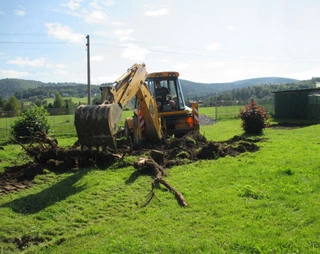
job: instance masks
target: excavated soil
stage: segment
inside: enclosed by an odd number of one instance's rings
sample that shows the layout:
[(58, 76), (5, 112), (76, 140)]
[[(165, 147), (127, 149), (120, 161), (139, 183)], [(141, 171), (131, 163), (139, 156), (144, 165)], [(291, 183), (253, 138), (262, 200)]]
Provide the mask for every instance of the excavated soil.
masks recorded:
[[(38, 174), (43, 174), (48, 170), (59, 173), (82, 168), (96, 167), (97, 168), (106, 168), (121, 160), (128, 154), (138, 156), (152, 157), (158, 164), (167, 169), (173, 166), (187, 164), (199, 160), (212, 160), (227, 156), (234, 157), (245, 152), (256, 152), (259, 148), (256, 143), (263, 139), (251, 139), (239, 136), (236, 136), (226, 141), (220, 142), (208, 141), (205, 137), (198, 133), (191, 133), (181, 138), (176, 138), (159, 144), (145, 145), (138, 150), (132, 150), (127, 142), (117, 145), (121, 146), (115, 154), (110, 151), (105, 152), (93, 150), (93, 151), (86, 150), (82, 151), (78, 148), (63, 148), (40, 145), (31, 147), (27, 152), (33, 159), (33, 161), (19, 166), (6, 167), (4, 172), (0, 174), (0, 195), (18, 191), (22, 189), (29, 188), (35, 183), (34, 179)], [(128, 164), (122, 163), (116, 165), (126, 166)]]

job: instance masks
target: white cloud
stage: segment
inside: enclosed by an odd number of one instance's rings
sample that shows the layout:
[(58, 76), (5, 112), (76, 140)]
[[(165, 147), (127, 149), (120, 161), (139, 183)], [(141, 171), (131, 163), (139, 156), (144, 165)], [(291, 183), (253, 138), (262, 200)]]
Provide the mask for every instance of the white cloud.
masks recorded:
[(96, 84), (107, 83), (111, 83), (115, 81), (119, 78), (120, 75), (114, 73), (112, 74), (107, 76), (103, 76), (95, 77), (91, 80), (92, 82), (92, 83)]
[(132, 40), (134, 39), (129, 36), (135, 31), (131, 29), (126, 29), (128, 30), (116, 30), (115, 32), (115, 36), (119, 39), (117, 40), (123, 41)]
[(84, 41), (84, 35), (78, 33), (74, 33), (71, 28), (67, 26), (63, 26), (62, 24), (58, 23), (46, 23), (45, 25), (47, 28), (48, 35), (49, 35), (55, 38), (56, 39), (63, 40), (72, 43), (83, 43)]
[(162, 58), (164, 59), (160, 59), (160, 61), (165, 63), (169, 62), (169, 59), (167, 58)]
[(103, 5), (108, 6), (112, 6), (116, 3), (115, 2), (114, 0), (104, 0), (100, 1)]
[(65, 69), (67, 66), (68, 65), (62, 64), (56, 64), (55, 67), (59, 69)]
[(107, 23), (109, 18), (104, 11), (98, 10), (94, 10), (90, 12), (85, 12), (84, 19), (85, 22), (91, 24), (105, 24)]
[(127, 24), (124, 22), (117, 22), (115, 21), (110, 23), (115, 26), (123, 26)]
[(226, 27), (229, 31), (233, 31), (235, 28), (235, 27), (231, 25), (227, 25)]
[(83, 0), (70, 0), (66, 3), (64, 3), (60, 5), (66, 8), (67, 8), (67, 14), (80, 18), (84, 20), (84, 22), (91, 24), (108, 24), (109, 18), (108, 14), (107, 16), (108, 11), (106, 7), (110, 7), (110, 6), (114, 5), (114, 1), (108, 0), (109, 1), (101, 0), (91, 0), (87, 6), (82, 5)]
[(14, 11), (15, 15), (20, 16), (24, 16), (25, 15), (25, 11), (23, 10), (16, 10)]
[(101, 31), (95, 31), (94, 34), (95, 35), (100, 37), (109, 38), (111, 37), (109, 32)]
[(89, 3), (89, 6), (94, 7), (92, 8), (99, 9), (100, 8), (98, 2), (97, 1), (93, 1)]
[(168, 10), (166, 9), (158, 9), (160, 10), (151, 11), (147, 11), (143, 14), (146, 16), (159, 16), (168, 15)]
[(208, 50), (216, 50), (222, 45), (219, 43), (213, 43), (209, 45), (205, 48)]
[(230, 69), (226, 69), (222, 74), (224, 74), (220, 76), (224, 78), (228, 77), (229, 79), (228, 83), (229, 82), (235, 81), (237, 80), (241, 80), (249, 78), (248, 73), (244, 67), (231, 67)]
[(54, 71), (55, 75), (62, 75), (65, 76), (70, 74), (66, 71), (62, 69), (57, 69)]
[(210, 63), (206, 65), (205, 66), (205, 67), (210, 68), (215, 68), (223, 66), (224, 64), (220, 62), (212, 62), (214, 63)]
[(47, 62), (46, 58), (43, 57), (32, 60), (27, 59), (29, 58), (17, 57), (16, 59), (8, 61), (7, 63), (10, 64), (16, 65), (20, 67), (31, 67), (36, 68), (43, 67), (46, 63)]
[(60, 5), (65, 6), (72, 10), (74, 10), (79, 9), (83, 0), (70, 0), (66, 3)]
[(168, 46), (162, 45), (153, 45), (152, 48), (157, 51), (161, 51), (168, 50)]
[(98, 56), (91, 56), (90, 60), (92, 61), (99, 62), (105, 59), (105, 57), (101, 55), (96, 55)]
[(123, 58), (129, 59), (137, 61), (142, 61), (146, 58), (144, 57), (150, 52), (146, 49), (145, 49), (133, 44), (129, 44), (129, 43), (127, 44), (126, 44), (121, 45), (125, 47), (125, 49), (123, 50), (122, 57)]
[(185, 63), (182, 63), (174, 65), (174, 69), (181, 70), (185, 69), (191, 66), (191, 64)]
[(292, 78), (300, 80), (306, 80), (310, 79), (314, 77), (320, 77), (320, 66), (318, 66), (310, 69), (298, 72), (290, 73), (282, 75), (285, 77)]
[(99, 9), (103, 8), (101, 7), (104, 6), (109, 7), (114, 5), (115, 4), (114, 0), (92, 0), (89, 5), (94, 8)]
[(21, 72), (13, 70), (0, 70), (0, 77), (7, 78), (21, 78), (29, 76), (31, 76), (31, 74), (27, 72)]

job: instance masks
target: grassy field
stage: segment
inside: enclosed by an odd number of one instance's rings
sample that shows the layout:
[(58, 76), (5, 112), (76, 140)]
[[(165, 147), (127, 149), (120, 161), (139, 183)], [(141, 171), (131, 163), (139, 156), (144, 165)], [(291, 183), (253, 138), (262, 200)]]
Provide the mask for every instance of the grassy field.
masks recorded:
[[(166, 180), (181, 192), (190, 206), (186, 208), (180, 207), (171, 193), (161, 188), (156, 189), (156, 196), (147, 207), (141, 207), (148, 198), (151, 178), (147, 176), (134, 177), (134, 168), (129, 166), (118, 169), (114, 166), (102, 169), (94, 168), (59, 174), (48, 172), (36, 178), (37, 184), (30, 189), (0, 197), (0, 215), (1, 219), (0, 240), (0, 253), (18, 253), (17, 240), (27, 241), (30, 245), (21, 250), (25, 253), (263, 253), (320, 253), (320, 173), (319, 150), (320, 138), (317, 134), (320, 130), (320, 124), (307, 127), (290, 129), (280, 128), (267, 128), (261, 137), (266, 140), (259, 143), (260, 151), (253, 153), (245, 153), (237, 157), (227, 157), (216, 160), (199, 161), (194, 163), (169, 169)], [(220, 121), (215, 124), (201, 127), (201, 132), (210, 140), (222, 141), (243, 133), (240, 127), (240, 119)], [(13, 145), (9, 145), (0, 151), (1, 164), (0, 168), (27, 160), (20, 147)], [(76, 137), (60, 135), (59, 145), (67, 145), (75, 141)], [(125, 157), (127, 162), (137, 161), (135, 157)]]

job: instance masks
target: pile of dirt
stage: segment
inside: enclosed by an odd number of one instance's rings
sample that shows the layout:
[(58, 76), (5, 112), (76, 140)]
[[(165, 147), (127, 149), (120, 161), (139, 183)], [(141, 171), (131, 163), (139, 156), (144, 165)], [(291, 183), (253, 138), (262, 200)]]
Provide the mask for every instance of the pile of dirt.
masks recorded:
[(242, 153), (247, 152), (255, 152), (260, 148), (254, 143), (261, 141), (261, 139), (251, 139), (243, 137), (236, 136), (229, 140), (220, 142), (208, 141), (204, 136), (200, 134), (195, 132), (185, 136), (179, 139), (174, 139), (168, 142), (164, 145), (163, 150), (165, 154), (163, 164), (167, 169), (173, 166), (180, 165), (193, 162), (199, 160), (212, 160), (224, 157), (228, 155), (234, 157)]
[(35, 176), (42, 173), (43, 169), (36, 163), (30, 163), (23, 165), (19, 166), (7, 167), (4, 172), (0, 174), (0, 195), (18, 191), (22, 189), (29, 188), (33, 185), (33, 180)]
[(18, 166), (6, 167), (3, 173), (0, 173), (0, 195), (16, 192), (22, 189), (30, 188), (35, 182), (34, 180), (37, 175), (44, 174), (49, 170), (53, 172), (60, 173), (83, 168), (96, 167), (100, 168), (107, 167), (114, 163), (116, 159), (120, 158), (121, 155), (96, 151), (81, 151), (80, 149), (70, 148), (62, 149), (64, 148), (58, 148), (54, 149), (50, 147), (41, 150), (39, 147), (34, 147), (29, 150), (29, 154), (34, 158), (34, 162), (30, 162), (23, 165)]
[[(0, 195), (18, 191), (30, 187), (34, 184), (34, 178), (39, 174), (43, 174), (45, 169), (55, 172), (64, 172), (81, 168), (87, 168), (91, 167), (102, 168), (106, 168), (122, 159), (127, 154), (139, 156), (149, 156), (160, 165), (164, 168), (170, 168), (176, 165), (181, 165), (193, 162), (199, 160), (212, 160), (227, 156), (236, 156), (245, 152), (255, 152), (260, 148), (255, 144), (262, 139), (252, 139), (236, 136), (226, 141), (218, 142), (209, 141), (201, 134), (194, 132), (180, 138), (176, 138), (159, 144), (144, 145), (140, 150), (132, 150), (127, 144), (123, 144), (118, 149), (117, 153), (113, 153), (109, 151), (104, 152), (95, 150), (91, 151), (87, 150), (81, 151), (81, 148), (60, 148), (54, 145), (48, 146), (41, 145), (37, 146), (33, 146), (25, 150), (30, 156), (34, 158), (34, 162), (18, 166), (7, 167), (4, 172), (0, 174)], [(118, 165), (125, 165), (123, 163)]]
[(216, 123), (216, 121), (212, 118), (206, 115), (199, 115), (199, 121), (200, 125), (208, 125)]

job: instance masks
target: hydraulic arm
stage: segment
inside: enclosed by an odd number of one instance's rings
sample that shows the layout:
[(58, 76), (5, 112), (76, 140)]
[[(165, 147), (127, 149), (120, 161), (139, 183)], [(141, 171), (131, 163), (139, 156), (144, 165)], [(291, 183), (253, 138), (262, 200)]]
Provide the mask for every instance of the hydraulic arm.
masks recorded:
[(135, 64), (125, 72), (113, 85), (101, 86), (101, 105), (82, 105), (78, 107), (75, 113), (75, 125), (79, 141), (82, 148), (85, 146), (90, 149), (93, 147), (101, 147), (105, 150), (107, 146), (116, 148), (116, 139), (117, 127), (122, 115), (122, 109), (136, 94), (140, 104), (147, 121), (148, 121), (148, 127), (147, 132), (152, 140), (157, 140), (161, 139), (161, 126), (158, 118), (158, 114), (155, 102), (144, 83), (147, 75), (145, 64)]

